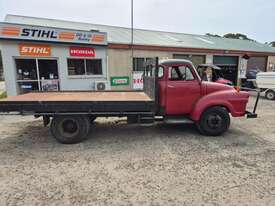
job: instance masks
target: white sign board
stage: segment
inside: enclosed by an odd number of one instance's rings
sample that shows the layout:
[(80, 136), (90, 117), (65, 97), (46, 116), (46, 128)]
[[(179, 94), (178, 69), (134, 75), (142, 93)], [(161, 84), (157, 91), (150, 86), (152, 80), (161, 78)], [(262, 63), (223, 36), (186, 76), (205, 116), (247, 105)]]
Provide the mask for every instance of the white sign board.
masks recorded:
[(133, 89), (136, 90), (143, 90), (143, 72), (141, 71), (134, 71), (133, 74)]
[(93, 31), (86, 31), (76, 30), (62, 29), (50, 27), (37, 26), (6, 23), (0, 23), (0, 39), (21, 40), (26, 40), (43, 41), (50, 42), (71, 43), (86, 44), (103, 45), (107, 45), (107, 34), (103, 32)]
[(240, 61), (240, 67), (239, 74), (239, 78), (242, 79), (246, 78), (247, 66), (248, 60), (247, 60), (243, 58), (241, 58)]

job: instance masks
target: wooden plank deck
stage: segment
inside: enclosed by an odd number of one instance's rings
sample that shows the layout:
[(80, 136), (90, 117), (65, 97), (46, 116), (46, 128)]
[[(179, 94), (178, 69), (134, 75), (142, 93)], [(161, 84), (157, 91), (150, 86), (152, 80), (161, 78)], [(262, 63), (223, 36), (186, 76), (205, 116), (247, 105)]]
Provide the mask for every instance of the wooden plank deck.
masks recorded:
[(118, 102), (145, 101), (152, 101), (152, 100), (146, 93), (142, 92), (45, 92), (41, 93), (29, 93), (16, 96), (11, 96), (5, 99), (1, 100), (0, 101), (9, 102), (68, 102), (94, 102), (96, 101), (101, 102), (99, 101), (106, 102)]

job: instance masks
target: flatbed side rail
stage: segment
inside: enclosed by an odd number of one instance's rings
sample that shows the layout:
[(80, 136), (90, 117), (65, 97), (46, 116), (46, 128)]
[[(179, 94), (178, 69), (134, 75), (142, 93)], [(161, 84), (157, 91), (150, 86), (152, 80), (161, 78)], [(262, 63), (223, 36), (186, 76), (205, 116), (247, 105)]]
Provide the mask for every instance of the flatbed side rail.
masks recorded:
[(149, 62), (149, 64), (145, 66), (146, 68), (146, 69), (143, 76), (144, 86), (144, 91), (155, 103), (155, 111), (157, 111), (158, 105), (158, 78), (159, 60), (157, 56), (155, 59), (155, 62)]
[(11, 102), (0, 102), (0, 114), (7, 114), (10, 112), (17, 112), (21, 114), (27, 113), (36, 114), (59, 114), (64, 113), (69, 114), (73, 113), (74, 114), (97, 114), (97, 113), (106, 115), (111, 114), (125, 114), (135, 112), (139, 113), (140, 112), (152, 112), (154, 108), (154, 101), (146, 101), (120, 102)]
[(119, 117), (131, 115), (151, 115), (154, 113), (145, 111), (143, 112), (27, 112), (24, 111), (20, 112), (1, 112), (0, 115), (17, 115), (28, 116), (32, 115), (37, 116), (47, 116), (66, 115), (93, 115), (105, 117), (106, 116), (117, 116)]

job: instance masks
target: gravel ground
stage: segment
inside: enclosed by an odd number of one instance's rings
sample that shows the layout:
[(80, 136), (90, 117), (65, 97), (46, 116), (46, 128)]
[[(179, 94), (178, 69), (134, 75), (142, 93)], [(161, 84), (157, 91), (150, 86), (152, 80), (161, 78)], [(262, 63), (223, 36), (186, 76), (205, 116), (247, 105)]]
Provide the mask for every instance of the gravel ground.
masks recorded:
[(40, 121), (29, 117), (1, 116), (0, 123), (0, 205), (163, 205), (275, 205), (275, 101), (261, 100), (259, 107), (259, 118), (248, 120), (244, 118), (232, 120), (231, 130), (222, 137), (206, 137), (199, 135), (193, 126), (187, 125), (171, 125), (157, 124), (151, 127), (144, 127), (133, 125), (127, 125), (124, 121), (98, 120), (88, 140), (76, 145), (63, 145), (56, 142), (50, 135), (48, 128), (43, 128)]

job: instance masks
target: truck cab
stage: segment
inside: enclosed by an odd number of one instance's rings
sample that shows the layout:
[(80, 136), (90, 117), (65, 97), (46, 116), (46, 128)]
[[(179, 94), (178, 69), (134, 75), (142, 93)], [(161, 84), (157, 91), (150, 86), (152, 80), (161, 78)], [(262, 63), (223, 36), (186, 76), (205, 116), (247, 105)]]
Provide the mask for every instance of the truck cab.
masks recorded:
[[(158, 70), (158, 108), (159, 106), (158, 114), (166, 117), (166, 119), (171, 118), (180, 117), (188, 119), (195, 122), (200, 132), (206, 135), (219, 135), (225, 132), (229, 128), (230, 122), (230, 116), (237, 117), (245, 116), (249, 112), (246, 112), (246, 107), (249, 97), (249, 92), (238, 91), (233, 87), (228, 85), (210, 82), (202, 81), (193, 64), (187, 60), (166, 60), (160, 62)], [(256, 117), (256, 114), (249, 113), (248, 117)]]

